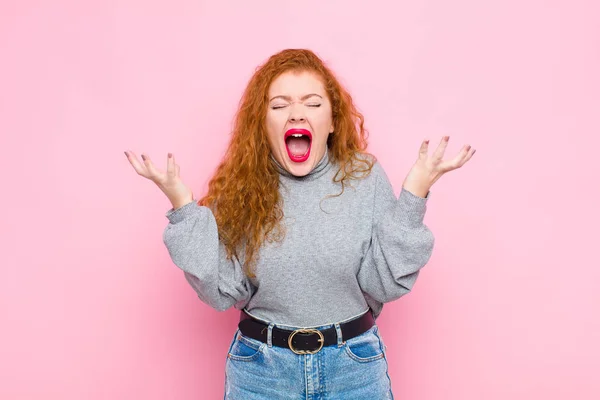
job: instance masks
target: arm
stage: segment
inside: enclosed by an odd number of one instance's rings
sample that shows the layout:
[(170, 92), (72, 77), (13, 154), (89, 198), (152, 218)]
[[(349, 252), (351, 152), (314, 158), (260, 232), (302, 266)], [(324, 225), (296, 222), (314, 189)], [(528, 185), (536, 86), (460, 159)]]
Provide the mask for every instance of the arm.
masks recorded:
[(209, 208), (198, 205), (196, 200), (179, 208), (170, 210), (164, 215), (170, 220), (163, 234), (163, 241), (167, 248), (174, 264), (183, 270), (185, 277), (203, 302), (219, 311), (224, 311), (232, 306), (241, 309), (246, 305), (252, 294), (252, 285), (248, 280), (242, 269), (242, 265), (236, 257), (227, 261), (224, 245), (219, 241), (217, 225), (213, 215)]
[(373, 200), (372, 229), (371, 241), (362, 262), (357, 278), (362, 290), (379, 302), (384, 303), (397, 299), (411, 290), (417, 278), (420, 269), (428, 262), (433, 250), (434, 238), (430, 230), (423, 223), (427, 199), (415, 195), (406, 189), (402, 188), (399, 198), (395, 196), (391, 185), (383, 169), (379, 163), (375, 163), (373, 170), (376, 180)]

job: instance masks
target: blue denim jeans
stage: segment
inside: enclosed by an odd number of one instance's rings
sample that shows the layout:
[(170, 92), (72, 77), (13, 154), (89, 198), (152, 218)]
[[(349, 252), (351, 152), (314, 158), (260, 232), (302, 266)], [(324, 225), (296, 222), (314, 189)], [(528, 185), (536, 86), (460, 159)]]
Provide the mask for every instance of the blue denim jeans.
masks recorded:
[(375, 324), (368, 331), (348, 340), (343, 340), (339, 323), (314, 328), (321, 330), (332, 326), (336, 329), (338, 340), (336, 345), (324, 346), (318, 353), (298, 355), (287, 348), (273, 346), (271, 340), (273, 327), (292, 330), (298, 328), (279, 324), (269, 323), (267, 343), (245, 336), (237, 328), (228, 351), (225, 372), (225, 400), (276, 400), (280, 399), (309, 400), (339, 400), (343, 399), (360, 400), (374, 400), (393, 399), (386, 355), (386, 348)]

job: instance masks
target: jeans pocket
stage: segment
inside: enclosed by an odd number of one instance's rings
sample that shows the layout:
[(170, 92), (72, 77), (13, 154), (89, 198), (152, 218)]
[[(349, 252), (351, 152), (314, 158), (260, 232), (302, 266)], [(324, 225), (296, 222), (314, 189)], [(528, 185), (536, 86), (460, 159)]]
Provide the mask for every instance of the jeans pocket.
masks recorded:
[(384, 353), (383, 343), (377, 333), (378, 326), (375, 325), (368, 330), (360, 335), (345, 341), (345, 350), (348, 356), (352, 359), (359, 362), (370, 362), (384, 358), (385, 354)]
[(232, 360), (243, 361), (255, 361), (262, 353), (264, 348), (267, 344), (255, 339), (245, 336), (238, 330), (236, 333), (233, 341), (228, 352), (228, 358)]

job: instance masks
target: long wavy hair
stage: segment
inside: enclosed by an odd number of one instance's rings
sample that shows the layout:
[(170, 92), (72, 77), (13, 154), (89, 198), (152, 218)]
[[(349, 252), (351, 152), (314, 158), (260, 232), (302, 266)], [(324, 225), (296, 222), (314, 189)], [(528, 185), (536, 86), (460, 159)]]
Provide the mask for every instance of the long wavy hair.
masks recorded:
[(332, 106), (333, 133), (329, 134), (327, 144), (330, 160), (340, 166), (332, 181), (341, 183), (341, 195), (350, 179), (359, 179), (369, 174), (376, 158), (366, 152), (368, 133), (364, 126), (364, 117), (356, 108), (349, 93), (341, 85), (332, 72), (314, 52), (304, 49), (286, 49), (270, 57), (252, 76), (241, 99), (236, 115), (231, 139), (227, 150), (209, 183), (207, 194), (199, 200), (197, 204), (209, 207), (213, 212), (218, 227), (219, 237), (226, 249), (228, 259), (242, 255), (245, 275), (255, 277), (254, 268), (257, 261), (259, 249), (265, 240), (269, 242), (282, 239), (286, 233), (282, 223), (282, 200), (279, 193), (279, 173), (271, 158), (265, 123), (268, 104), (268, 91), (272, 81), (284, 72), (313, 72), (321, 79)]

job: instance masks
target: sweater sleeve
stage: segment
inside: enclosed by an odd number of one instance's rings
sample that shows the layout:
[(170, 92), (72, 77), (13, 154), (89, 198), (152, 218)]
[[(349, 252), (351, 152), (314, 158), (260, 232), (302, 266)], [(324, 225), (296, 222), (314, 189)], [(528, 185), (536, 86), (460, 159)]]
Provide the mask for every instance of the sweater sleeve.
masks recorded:
[(253, 286), (244, 273), (242, 266), (238, 259), (234, 256), (231, 260), (227, 260), (225, 247), (219, 240), (216, 221), (213, 214), (209, 208), (199, 205), (194, 201), (175, 210), (171, 209), (164, 215), (170, 220), (163, 233), (163, 241), (166, 246), (174, 264), (182, 270), (186, 279), (204, 303), (219, 311), (223, 311), (233, 306), (238, 309), (245, 307), (253, 293)]
[(426, 198), (421, 198), (402, 188), (399, 198), (396, 198), (388, 178), (380, 164), (375, 162), (373, 169), (376, 179), (373, 203), (373, 215), (371, 241), (367, 249), (357, 276), (361, 290), (382, 304), (397, 299), (411, 290), (416, 280), (420, 270), (429, 260), (433, 250), (434, 238), (430, 230), (423, 222), (429, 193)]

